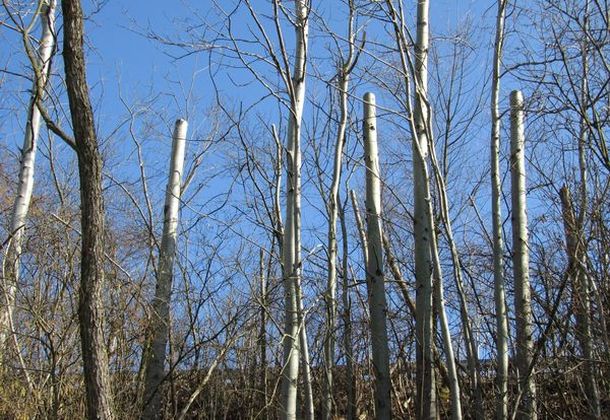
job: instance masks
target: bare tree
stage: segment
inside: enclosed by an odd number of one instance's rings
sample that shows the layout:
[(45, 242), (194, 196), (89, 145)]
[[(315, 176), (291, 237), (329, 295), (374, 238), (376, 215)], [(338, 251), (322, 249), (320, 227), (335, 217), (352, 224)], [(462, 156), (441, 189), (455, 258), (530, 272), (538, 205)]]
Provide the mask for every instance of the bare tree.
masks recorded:
[(386, 304), (383, 268), (384, 264), (382, 240), (381, 211), (381, 189), (380, 170), (377, 145), (377, 130), (375, 96), (371, 93), (366, 93), (363, 98), (364, 110), (363, 126), (364, 136), (367, 192), (366, 197), (367, 237), (368, 259), (366, 267), (370, 314), (371, 314), (371, 333), (372, 355), (375, 377), (375, 414), (377, 419), (391, 419), (391, 406), (390, 395), (391, 385), (389, 365), (389, 354), (386, 321), (387, 304)]
[(0, 346), (5, 349), (7, 338), (13, 329), (13, 314), (17, 289), (19, 283), (20, 259), (26, 221), (31, 201), (34, 184), (35, 163), (41, 122), (41, 114), (38, 106), (39, 96), (44, 95), (46, 86), (51, 70), (51, 61), (55, 45), (55, 18), (56, 0), (37, 2), (38, 9), (28, 29), (23, 32), (24, 37), (30, 37), (29, 33), (35, 22), (35, 18), (39, 16), (42, 28), (42, 32), (38, 52), (38, 56), (32, 65), (36, 67), (34, 71), (34, 82), (29, 103), (25, 132), (21, 154), (20, 171), (16, 195), (10, 218), (9, 232), (10, 238), (3, 264), (3, 279), (4, 301), (3, 310), (0, 316)]
[(327, 211), (329, 216), (328, 229), (328, 269), (326, 298), (327, 316), (326, 334), (324, 352), (325, 373), (326, 379), (324, 393), (324, 419), (331, 420), (333, 413), (333, 371), (335, 355), (335, 336), (337, 312), (337, 301), (336, 297), (338, 248), (337, 241), (337, 222), (339, 211), (339, 189), (342, 175), (343, 157), (343, 151), (346, 140), (346, 130), (348, 118), (348, 100), (350, 76), (357, 62), (358, 56), (355, 46), (354, 16), (355, 10), (354, 2), (350, 0), (349, 5), (347, 43), (348, 41), (348, 52), (346, 58), (340, 49), (340, 61), (338, 65), (338, 87), (340, 114), (336, 138), (333, 163), (333, 175), (327, 203)]
[(496, 386), (497, 393), (496, 416), (498, 420), (507, 419), (508, 415), (508, 325), (503, 260), (503, 239), (501, 209), (501, 202), (500, 151), (500, 117), (499, 106), (500, 84), (500, 73), (504, 40), (504, 28), (506, 4), (507, 0), (498, 0), (498, 7), (496, 19), (496, 30), (494, 48), (491, 94), (491, 162), (492, 208), (494, 286), (494, 297), (496, 316), (496, 339), (497, 363)]
[(164, 215), (163, 234), (159, 254), (159, 262), (155, 295), (152, 305), (150, 328), (147, 346), (143, 354), (144, 378), (144, 397), (143, 418), (151, 419), (160, 418), (163, 412), (162, 407), (163, 394), (160, 388), (164, 378), (164, 366), (170, 326), (170, 310), (174, 260), (176, 251), (181, 193), (181, 187), (188, 123), (183, 118), (176, 121), (173, 135), (172, 148), (164, 208)]
[(523, 394), (516, 418), (523, 419), (536, 419), (536, 386), (533, 374), (530, 370), (533, 353), (533, 334), (529, 263), (528, 223), (527, 218), (525, 156), (524, 111), (523, 94), (519, 91), (513, 91), (510, 96), (511, 114), (511, 141), (512, 221), (513, 243), (513, 265), (515, 292), (516, 340), (517, 368), (519, 373), (519, 384)]
[[(296, 46), (293, 72), (287, 82), (290, 99), (290, 111), (286, 144), (287, 155), (287, 168), (285, 222), (282, 259), (284, 274), (285, 300), (285, 328), (283, 340), (284, 354), (284, 363), (282, 372), (281, 399), (281, 419), (295, 419), (297, 415), (297, 386), (300, 354), (299, 341), (304, 327), (301, 322), (300, 281), (301, 260), (300, 253), (301, 202), (301, 156), (300, 143), (302, 118), (304, 102), (308, 31), (308, 20), (309, 8), (307, 0), (297, 0), (295, 4), (295, 38)], [(279, 7), (276, 1), (274, 7)]]
[(95, 127), (95, 122), (87, 85), (84, 46), (83, 13), (80, 0), (62, 0), (62, 7), (64, 26), (63, 52), (66, 82), (80, 179), (82, 240), (81, 245), (81, 283), (79, 303), (79, 320), (87, 402), (87, 415), (89, 419), (114, 419), (107, 353), (104, 336), (104, 311), (102, 303), (102, 294), (104, 283), (104, 207), (102, 189), (102, 163)]

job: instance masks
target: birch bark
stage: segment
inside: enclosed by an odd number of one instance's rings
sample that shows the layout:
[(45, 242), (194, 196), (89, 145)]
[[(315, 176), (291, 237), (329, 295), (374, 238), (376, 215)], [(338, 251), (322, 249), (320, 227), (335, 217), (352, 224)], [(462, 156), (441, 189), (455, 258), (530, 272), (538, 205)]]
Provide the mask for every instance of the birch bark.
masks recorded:
[(516, 340), (516, 358), (519, 375), (519, 383), (522, 390), (523, 396), (517, 410), (517, 418), (535, 420), (537, 416), (536, 411), (536, 388), (533, 373), (529, 371), (533, 354), (533, 333), (529, 271), (529, 252), (527, 210), (526, 201), (526, 175), (524, 151), (525, 137), (524, 133), (523, 96), (520, 91), (513, 91), (510, 96), (511, 120), (511, 174), (512, 192), (511, 196), (512, 212), (513, 258), (513, 266), (515, 294)]
[[(282, 250), (285, 296), (285, 329), (283, 339), (283, 361), (281, 385), (281, 403), (280, 418), (290, 420), (297, 418), (297, 390), (299, 366), (300, 344), (306, 342), (305, 331), (301, 332), (302, 324), (300, 294), (300, 263), (300, 210), (301, 168), (300, 135), (304, 101), (308, 31), (308, 0), (296, 0), (295, 5), (295, 38), (296, 46), (293, 72), (288, 88), (290, 96), (290, 113), (288, 125), (287, 150), (287, 182), (285, 226)], [(311, 396), (307, 405), (311, 411)]]
[(163, 413), (162, 406), (163, 394), (160, 389), (164, 379), (164, 366), (170, 326), (170, 316), (171, 294), (179, 217), (181, 189), (188, 123), (182, 119), (178, 119), (175, 124), (165, 200), (163, 232), (159, 254), (159, 264), (155, 294), (152, 304), (152, 311), (150, 323), (149, 347), (144, 355), (146, 359), (143, 364), (145, 370), (144, 381), (144, 397), (143, 418), (150, 419), (162, 418)]
[(383, 269), (383, 256), (381, 214), (381, 188), (377, 141), (377, 129), (375, 96), (371, 93), (366, 93), (363, 97), (364, 107), (363, 127), (364, 135), (366, 173), (366, 201), (368, 256), (366, 270), (371, 329), (372, 358), (375, 375), (375, 407), (377, 419), (391, 419), (391, 404), (390, 397), (391, 385), (389, 365), (389, 354), (386, 321), (386, 314), (387, 310)]
[(494, 284), (494, 292), (496, 331), (497, 368), (495, 385), (497, 394), (496, 407), (496, 419), (501, 420), (508, 419), (508, 364), (509, 360), (508, 343), (508, 324), (504, 275), (503, 258), (504, 247), (503, 243), (501, 205), (502, 194), (501, 187), (499, 151), (500, 151), (500, 117), (499, 104), (500, 82), (500, 71), (504, 39), (504, 28), (506, 0), (498, 0), (498, 8), (496, 22), (496, 31), (494, 47), (491, 94), (491, 170), (492, 204), (493, 254)]
[(328, 231), (328, 250), (327, 293), (326, 299), (327, 315), (326, 337), (324, 351), (326, 382), (324, 392), (324, 419), (331, 420), (333, 413), (333, 371), (336, 340), (335, 336), (337, 312), (337, 301), (336, 297), (338, 248), (337, 241), (337, 226), (339, 199), (339, 187), (341, 179), (343, 160), (343, 150), (346, 139), (346, 130), (348, 114), (348, 96), (349, 78), (354, 62), (353, 5), (350, 1), (350, 12), (348, 24), (348, 31), (349, 53), (346, 61), (339, 66), (339, 78), (338, 89), (340, 100), (340, 116), (335, 147), (335, 152), (333, 162), (333, 173), (327, 209), (329, 218)]
[(34, 81), (28, 109), (28, 113), (21, 155), (20, 169), (16, 195), (10, 219), (9, 232), (11, 236), (3, 263), (4, 273), (3, 279), (5, 292), (3, 298), (4, 307), (0, 316), (0, 348), (5, 348), (7, 339), (13, 329), (12, 322), (16, 296), (19, 282), (20, 258), (22, 251), (22, 240), (24, 233), (34, 185), (35, 163), (41, 120), (40, 111), (36, 103), (44, 93), (51, 68), (51, 60), (55, 44), (55, 20), (56, 0), (50, 0), (42, 5), (40, 12), (40, 20), (42, 28), (42, 32), (38, 54), (38, 62), (32, 64), (39, 66), (35, 74), (40, 74), (40, 80)]
[(428, 122), (429, 114), (427, 98), (428, 86), (428, 65), (429, 31), (428, 23), (429, 15), (429, 0), (419, 0), (417, 8), (417, 28), (415, 50), (415, 95), (413, 151), (414, 227), (415, 253), (416, 307), (416, 335), (418, 344), (416, 350), (416, 370), (417, 384), (416, 417), (422, 420), (437, 419), (435, 373), (433, 367), (432, 349), (433, 345), (433, 292), (431, 266), (432, 227), (430, 223), (429, 206), (430, 200), (426, 160), (428, 156)]

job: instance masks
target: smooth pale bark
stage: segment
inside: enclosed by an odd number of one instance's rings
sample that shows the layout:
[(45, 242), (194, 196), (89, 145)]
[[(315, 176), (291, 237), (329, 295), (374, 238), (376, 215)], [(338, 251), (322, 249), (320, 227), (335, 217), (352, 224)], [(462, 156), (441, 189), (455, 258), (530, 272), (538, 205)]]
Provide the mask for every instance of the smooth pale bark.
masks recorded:
[[(467, 355), (468, 367), (471, 384), (473, 404), (472, 413), (474, 418), (482, 420), (485, 416), (482, 398), (482, 391), (480, 387), (478, 349), (470, 320), (466, 295), (463, 285), (461, 265), (457, 244), (454, 239), (451, 218), (449, 212), (449, 201), (445, 180), (445, 176), (442, 172), (436, 156), (436, 152), (434, 142), (430, 142), (431, 158), (440, 204), (440, 218), (444, 227), (450, 250), (453, 269), (453, 274), (459, 298), (462, 327)], [(447, 340), (445, 344), (447, 355), (453, 359), (453, 351), (445, 311), (442, 286), (442, 273), (438, 248), (438, 238), (434, 233), (432, 253), (438, 280), (437, 291), (439, 306), (439, 313), (441, 320), (441, 325)], [(448, 369), (452, 393), (452, 418), (461, 418), (461, 412), (460, 389), (454, 360), (448, 360)], [(430, 225), (434, 227), (434, 219), (430, 219)], [(430, 215), (433, 210), (430, 206)]]
[(419, 0), (417, 8), (417, 29), (415, 49), (416, 62), (414, 79), (415, 85), (414, 129), (415, 131), (412, 144), (413, 154), (412, 162), (413, 166), (414, 221), (416, 300), (416, 336), (417, 340), (416, 353), (416, 380), (417, 384), (416, 417), (421, 420), (437, 419), (435, 374), (433, 366), (433, 300), (431, 247), (433, 234), (431, 225), (430, 203), (427, 163), (428, 151), (428, 122), (429, 112), (427, 99), (428, 85), (427, 68), (428, 64), (429, 32), (428, 22), (429, 14), (429, 0)]
[(300, 281), (297, 288), (297, 300), (299, 303), (299, 328), (300, 352), (303, 364), (304, 403), (304, 418), (310, 420), (315, 420), (313, 394), (311, 368), (308, 344), (306, 325), (305, 314), (303, 304), (302, 291)]
[[(289, 84), (290, 104), (290, 114), (288, 124), (287, 147), (287, 181), (285, 226), (282, 249), (283, 281), (285, 292), (285, 329), (283, 337), (283, 361), (281, 382), (280, 419), (297, 419), (297, 391), (299, 367), (300, 344), (307, 343), (303, 339), (301, 310), (300, 293), (300, 207), (301, 171), (300, 134), (305, 92), (305, 84), (308, 29), (308, 9), (306, 0), (296, 0), (295, 5), (295, 53), (293, 73)], [(312, 398), (307, 398), (308, 411), (311, 411)]]
[(566, 241), (566, 248), (568, 259), (568, 266), (567, 273), (572, 282), (572, 304), (576, 321), (576, 336), (580, 346), (584, 365), (584, 375), (583, 380), (585, 393), (590, 411), (586, 418), (601, 418), (601, 409), (597, 384), (592, 341), (590, 312), (591, 308), (589, 280), (585, 270), (586, 264), (586, 242), (574, 211), (570, 191), (565, 184), (560, 191), (560, 195)]
[[(473, 336), (467, 309), (467, 302), (463, 286), (458, 250), (454, 240), (449, 211), (447, 191), (444, 180), (444, 176), (441, 172), (436, 156), (436, 152), (433, 141), (429, 141), (429, 147), (432, 166), (434, 172), (441, 210), (440, 218), (444, 225), (448, 242), (450, 247), (454, 278), (456, 283), (460, 300), (460, 312), (467, 352), (469, 372), (471, 376), (471, 384), (475, 398), (475, 415), (484, 416), (478, 379), (478, 358), (476, 354), (476, 344)], [(449, 383), (452, 403), (451, 408), (452, 419), (460, 420), (462, 416), (460, 387), (448, 319), (445, 307), (443, 279), (443, 275), (438, 246), (438, 238), (435, 227), (434, 212), (431, 200), (427, 200), (428, 207), (426, 213), (428, 220), (428, 225), (432, 227), (431, 232), (431, 254), (435, 279), (434, 286), (434, 301), (439, 318), (447, 362), (447, 376)], [(425, 168), (420, 175), (423, 179), (427, 197), (430, 193), (429, 188), (430, 181)], [(432, 134), (429, 126), (427, 130), (428, 136), (432, 140)]]
[[(451, 397), (451, 416), (453, 420), (460, 420), (462, 417), (459, 380), (457, 371), (448, 319), (445, 308), (442, 272), (436, 234), (432, 233), (431, 251), (433, 264), (433, 269), (436, 280), (434, 284), (434, 289), (435, 297), (434, 301), (439, 318), (445, 353), (447, 361), (447, 371)], [(434, 226), (432, 218), (430, 216), (429, 226)], [(432, 215), (431, 204), (428, 214)], [(432, 357), (435, 351), (431, 350)]]
[[(335, 337), (337, 310), (336, 290), (337, 286), (337, 261), (338, 257), (337, 230), (339, 187), (341, 179), (343, 151), (345, 143), (348, 111), (347, 107), (349, 79), (348, 69), (352, 62), (341, 67), (338, 87), (340, 98), (340, 117), (335, 146), (335, 152), (333, 162), (333, 173), (327, 208), (329, 219), (327, 240), (328, 240), (327, 282), (326, 305), (327, 315), (326, 336), (324, 350), (325, 374), (324, 405), (324, 419), (331, 420), (333, 413), (333, 372), (335, 353)], [(349, 45), (354, 46), (352, 38)]]
[(346, 90), (347, 80), (343, 79), (341, 83), (341, 118), (335, 148), (333, 175), (328, 203), (328, 213), (329, 217), (328, 232), (327, 288), (326, 295), (326, 336), (324, 344), (324, 363), (325, 375), (324, 404), (324, 418), (329, 420), (332, 416), (333, 406), (333, 372), (335, 352), (335, 335), (337, 304), (336, 299), (337, 265), (338, 246), (337, 242), (338, 194), (341, 173), (345, 128), (347, 117), (346, 109), (347, 105)]
[[(40, 75), (40, 80), (35, 80), (30, 99), (23, 143), (21, 151), (20, 169), (16, 195), (11, 214), (9, 229), (10, 239), (4, 261), (4, 279), (2, 302), (4, 307), (0, 316), (0, 348), (5, 349), (7, 345), (7, 339), (13, 328), (12, 324), (13, 314), (20, 273), (20, 258), (22, 251), (22, 242), (34, 184), (35, 162), (41, 119), (40, 111), (36, 103), (44, 93), (51, 67), (51, 60), (55, 42), (55, 19), (56, 1), (52, 0), (42, 5), (40, 12), (40, 19), (42, 30), (38, 53), (38, 62), (33, 64), (39, 68), (35, 73)], [(0, 353), (0, 362), (3, 357)]]
[(496, 331), (496, 359), (497, 367), (495, 383), (496, 393), (496, 419), (503, 420), (508, 419), (508, 364), (509, 360), (508, 341), (508, 318), (507, 314), (503, 259), (504, 248), (503, 241), (501, 207), (502, 194), (500, 172), (500, 113), (499, 109), (500, 75), (504, 38), (504, 32), (505, 12), (507, 0), (498, 0), (498, 8), (496, 20), (496, 31), (494, 47), (491, 94), (491, 157), (492, 215), (493, 245), (494, 294)]
[(107, 351), (104, 336), (104, 313), (103, 306), (105, 233), (104, 228), (104, 208), (102, 190), (102, 162), (95, 130), (95, 121), (89, 95), (86, 73), (84, 45), (83, 11), (79, 0), (62, 0), (62, 7), (64, 28), (63, 49), (65, 76), (79, 172), (81, 203), (81, 281), (79, 299), (79, 322), (86, 394), (87, 418), (92, 419), (110, 419), (114, 418)]
[(375, 96), (371, 93), (366, 93), (363, 98), (364, 108), (363, 124), (366, 171), (366, 210), (367, 224), (368, 258), (366, 269), (370, 318), (372, 358), (375, 375), (375, 411), (377, 419), (391, 419), (391, 402), (390, 397), (391, 385), (389, 365), (389, 354), (386, 321), (387, 307), (385, 293), (385, 284), (383, 270), (384, 266), (383, 255), (381, 216), (381, 192), (380, 169), (378, 156), (376, 112)]
[[(440, 218), (444, 225), (450, 249), (454, 276), (460, 300), (460, 312), (468, 360), (468, 365), (475, 402), (475, 416), (480, 417), (484, 416), (479, 386), (477, 346), (474, 340), (467, 307), (467, 302), (462, 280), (459, 255), (456, 244), (454, 240), (449, 210), (447, 191), (444, 180), (444, 176), (441, 172), (436, 156), (434, 141), (429, 141), (430, 156), (438, 193), (441, 213)], [(451, 395), (451, 412), (453, 420), (460, 420), (462, 416), (460, 388), (448, 319), (445, 308), (443, 279), (443, 275), (438, 246), (438, 238), (435, 227), (434, 213), (431, 200), (427, 200), (428, 208), (426, 214), (428, 218), (428, 225), (432, 227), (431, 232), (431, 254), (435, 281), (434, 300), (439, 318), (447, 362), (447, 372)], [(424, 182), (427, 196), (430, 194), (429, 189), (430, 180), (428, 178), (427, 171), (423, 170), (420, 176), (424, 177)], [(428, 137), (432, 138), (432, 131), (428, 127)]]
[(181, 189), (188, 123), (182, 119), (178, 119), (175, 124), (164, 208), (164, 218), (163, 231), (159, 254), (159, 262), (155, 294), (152, 304), (149, 341), (150, 348), (145, 351), (143, 365), (145, 370), (144, 381), (144, 405), (142, 413), (143, 418), (150, 419), (162, 418), (163, 413), (162, 404), (163, 396), (161, 386), (165, 377), (164, 369), (170, 324), (171, 291), (178, 230)]
[(517, 419), (536, 419), (536, 389), (533, 370), (530, 372), (533, 354), (533, 332), (530, 283), (529, 276), (529, 254), (527, 208), (526, 203), (526, 175), (524, 151), (525, 135), (524, 136), (523, 96), (520, 91), (512, 91), (510, 97), (511, 141), (511, 187), (513, 254), (513, 265), (515, 296), (516, 337), (516, 362), (520, 387), (522, 391), (522, 398), (517, 410)]
[[(393, 24), (402, 67), (407, 99), (405, 103), (407, 114), (414, 116), (409, 122), (412, 139), (413, 158), (414, 230), (416, 294), (416, 380), (417, 396), (415, 405), (417, 419), (437, 419), (435, 372), (433, 367), (434, 359), (434, 318), (433, 303), (436, 303), (440, 318), (447, 363), (447, 379), (451, 387), (452, 401), (452, 415), (456, 418), (461, 418), (461, 405), (459, 384), (443, 297), (442, 273), (435, 229), (435, 222), (431, 198), (428, 165), (429, 148), (433, 144), (432, 129), (430, 125), (431, 113), (429, 108), (427, 75), (429, 40), (428, 25), (429, 1), (419, 1), (417, 11), (417, 34), (415, 46), (415, 67), (414, 72), (405, 51), (410, 47), (409, 37), (405, 34), (403, 10), (401, 2), (396, 10), (391, 0), (387, 0), (388, 12)], [(409, 74), (413, 74), (414, 106), (411, 106), (411, 84)], [(444, 189), (441, 177), (436, 176), (441, 194)], [(436, 287), (433, 291), (432, 267), (437, 280)], [(457, 260), (455, 251), (451, 256)], [(452, 233), (449, 225), (447, 231)], [(448, 235), (451, 243), (452, 236)]]

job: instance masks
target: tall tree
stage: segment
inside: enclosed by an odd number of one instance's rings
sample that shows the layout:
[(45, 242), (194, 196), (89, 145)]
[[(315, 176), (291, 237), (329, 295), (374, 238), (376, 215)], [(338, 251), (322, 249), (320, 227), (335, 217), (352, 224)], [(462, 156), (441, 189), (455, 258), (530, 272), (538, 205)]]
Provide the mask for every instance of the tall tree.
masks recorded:
[(177, 239), (181, 191), (181, 182), (184, 164), (184, 160), (188, 122), (182, 119), (176, 120), (173, 136), (171, 156), (165, 200), (163, 233), (159, 253), (159, 262), (155, 295), (152, 305), (152, 309), (147, 347), (144, 352), (142, 364), (144, 368), (144, 397), (143, 418), (150, 419), (161, 418), (163, 414), (162, 405), (163, 394), (160, 389), (164, 378), (164, 365), (166, 357), (166, 349), (169, 336), (171, 292), (173, 276), (173, 270)]
[(415, 263), (416, 297), (416, 334), (417, 338), (416, 359), (417, 392), (416, 407), (416, 417), (421, 420), (433, 419), (437, 418), (436, 407), (436, 388), (432, 354), (433, 342), (433, 290), (431, 269), (432, 265), (431, 252), (433, 230), (430, 224), (429, 204), (430, 196), (427, 165), (429, 133), (428, 82), (429, 24), (429, 0), (419, 0), (417, 8), (417, 27), (415, 49), (415, 73), (414, 136), (412, 142), (413, 156), (412, 160), (413, 170), (414, 217)]
[[(286, 144), (287, 156), (287, 168), (285, 222), (284, 235), (282, 245), (283, 280), (285, 291), (285, 329), (283, 339), (284, 360), (282, 371), (281, 398), (281, 419), (297, 419), (297, 388), (300, 352), (299, 340), (302, 344), (307, 341), (301, 339), (303, 335), (302, 327), (300, 282), (301, 261), (300, 252), (301, 205), (301, 136), (302, 118), (305, 95), (305, 85), (307, 50), (309, 27), (309, 11), (308, 0), (296, 0), (295, 5), (295, 53), (293, 70), (287, 81), (290, 103)], [(274, 7), (279, 7), (276, 0)]]
[[(11, 237), (3, 264), (5, 273), (4, 282), (3, 310), (0, 316), (0, 348), (6, 348), (7, 338), (12, 328), (12, 321), (19, 278), (21, 253), (26, 221), (31, 201), (34, 184), (35, 162), (41, 123), (41, 115), (38, 103), (45, 96), (45, 89), (51, 69), (51, 61), (55, 44), (55, 20), (56, 0), (39, 1), (39, 14), (42, 30), (38, 52), (38, 57), (33, 57), (32, 63), (34, 67), (34, 81), (29, 104), (23, 144), (21, 150), (20, 170), (16, 194), (10, 218), (9, 233)], [(29, 37), (30, 33), (24, 33), (23, 37)]]
[(369, 302), (372, 357), (375, 376), (375, 414), (377, 419), (391, 419), (391, 402), (390, 398), (391, 382), (389, 364), (389, 353), (386, 320), (387, 306), (385, 292), (385, 283), (383, 271), (384, 264), (382, 240), (381, 209), (381, 184), (377, 142), (377, 128), (375, 96), (371, 93), (366, 93), (363, 98), (364, 110), (363, 124), (366, 173), (366, 231), (368, 251), (367, 250), (366, 274)]
[(515, 295), (516, 339), (516, 354), (519, 382), (522, 395), (517, 414), (517, 418), (535, 420), (537, 416), (536, 407), (536, 387), (531, 366), (533, 358), (533, 332), (529, 267), (529, 250), (526, 185), (524, 115), (524, 107), (523, 96), (520, 91), (512, 91), (510, 97), (511, 145), (511, 187), (513, 254), (513, 267)]
[(336, 291), (337, 287), (337, 265), (338, 255), (337, 232), (337, 221), (339, 213), (339, 188), (342, 174), (343, 158), (343, 150), (345, 145), (348, 116), (348, 101), (350, 76), (358, 57), (355, 50), (355, 42), (354, 19), (355, 6), (353, 0), (349, 0), (349, 6), (347, 43), (348, 41), (348, 52), (346, 58), (341, 50), (338, 68), (338, 73), (339, 117), (333, 162), (333, 175), (327, 203), (327, 210), (329, 219), (327, 240), (328, 246), (326, 308), (327, 306), (327, 320), (324, 352), (325, 374), (326, 378), (324, 392), (324, 419), (331, 420), (333, 413), (333, 371), (335, 355), (337, 307)]
[(498, 420), (507, 419), (508, 415), (508, 325), (504, 276), (503, 257), (504, 246), (503, 241), (501, 207), (502, 196), (501, 191), (500, 162), (500, 125), (501, 121), (499, 107), (500, 81), (500, 73), (504, 40), (504, 31), (505, 13), (507, 0), (498, 0), (498, 6), (496, 20), (496, 30), (494, 48), (491, 93), (491, 175), (492, 197), (492, 233), (494, 286), (494, 294), (496, 325), (496, 351), (497, 369), (495, 386), (497, 391), (496, 416)]
[(104, 313), (103, 304), (105, 235), (104, 226), (104, 204), (102, 190), (102, 160), (95, 128), (95, 122), (87, 83), (84, 44), (83, 12), (80, 0), (62, 0), (62, 9), (64, 25), (63, 53), (65, 73), (65, 81), (68, 95), (80, 181), (82, 238), (81, 243), (81, 284), (79, 298), (79, 322), (86, 391), (87, 415), (89, 419), (113, 419), (113, 411), (107, 351), (104, 336)]

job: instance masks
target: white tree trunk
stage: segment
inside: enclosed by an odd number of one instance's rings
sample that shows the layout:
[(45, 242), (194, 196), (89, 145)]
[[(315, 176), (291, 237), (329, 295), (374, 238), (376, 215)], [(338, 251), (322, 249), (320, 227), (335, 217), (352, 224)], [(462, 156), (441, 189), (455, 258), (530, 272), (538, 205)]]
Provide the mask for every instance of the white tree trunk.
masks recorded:
[[(333, 412), (333, 371), (335, 352), (335, 335), (337, 311), (336, 289), (337, 285), (337, 259), (338, 255), (337, 234), (339, 187), (341, 178), (343, 150), (345, 142), (345, 134), (348, 114), (347, 102), (349, 75), (343, 73), (340, 78), (339, 88), (340, 102), (340, 118), (336, 141), (333, 168), (333, 174), (328, 203), (329, 222), (328, 227), (328, 252), (327, 291), (326, 302), (327, 314), (326, 337), (324, 349), (325, 373), (326, 380), (324, 392), (324, 419), (330, 420)], [(345, 69), (340, 70), (344, 73)]]
[[(432, 236), (431, 250), (434, 272), (436, 279), (435, 283), (436, 303), (447, 362), (447, 368), (450, 388), (451, 400), (451, 411), (453, 420), (461, 420), (462, 418), (460, 389), (451, 336), (448, 319), (445, 308), (443, 284), (443, 278), (436, 235), (433, 231)], [(430, 217), (429, 225), (434, 226), (432, 218)], [(432, 215), (431, 207), (427, 214)], [(434, 353), (431, 349), (430, 354)]]
[(517, 419), (536, 419), (536, 390), (533, 369), (530, 373), (530, 367), (533, 355), (533, 333), (529, 271), (529, 256), (528, 227), (526, 203), (526, 179), (524, 149), (525, 135), (524, 137), (523, 96), (520, 91), (513, 91), (510, 96), (511, 142), (512, 218), (513, 250), (513, 264), (515, 295), (516, 336), (516, 362), (519, 375), (519, 382), (523, 395), (518, 408)]
[(505, 11), (507, 0), (498, 0), (498, 8), (496, 24), (491, 94), (491, 170), (492, 204), (493, 254), (494, 284), (494, 297), (495, 305), (497, 366), (496, 381), (496, 419), (503, 420), (508, 419), (508, 364), (509, 360), (508, 343), (508, 324), (503, 262), (503, 254), (504, 250), (502, 228), (501, 203), (502, 196), (500, 172), (500, 113), (499, 108), (500, 74), (504, 37), (504, 31)]
[(159, 262), (155, 295), (152, 305), (149, 342), (150, 348), (145, 351), (143, 364), (145, 373), (143, 418), (154, 419), (162, 417), (162, 401), (163, 395), (160, 388), (164, 379), (164, 365), (170, 325), (170, 308), (174, 261), (175, 257), (179, 216), (181, 188), (181, 181), (183, 170), (186, 142), (186, 138), (188, 123), (184, 120), (180, 119), (176, 121), (173, 135), (172, 150), (165, 201), (163, 233), (159, 255)]
[(386, 314), (387, 310), (383, 270), (384, 266), (383, 255), (381, 218), (381, 192), (380, 169), (378, 156), (376, 112), (375, 96), (371, 93), (366, 93), (363, 98), (364, 108), (363, 124), (366, 171), (366, 207), (367, 225), (368, 259), (366, 268), (369, 302), (372, 355), (373, 364), (375, 375), (375, 409), (377, 419), (391, 419), (391, 402), (390, 397), (391, 385), (389, 365), (389, 354), (386, 321)]
[(429, 0), (419, 0), (417, 8), (417, 29), (415, 50), (416, 62), (414, 79), (415, 91), (413, 153), (414, 226), (416, 297), (416, 335), (417, 339), (416, 358), (417, 393), (416, 404), (416, 417), (422, 420), (437, 419), (435, 374), (433, 366), (432, 350), (433, 346), (433, 293), (431, 269), (432, 263), (431, 257), (432, 231), (430, 208), (430, 199), (427, 164), (428, 150), (428, 124), (429, 112), (427, 99), (428, 83), (427, 67), (428, 63), (429, 35), (428, 21), (429, 17)]
[(308, 343), (307, 335), (305, 314), (303, 304), (302, 291), (300, 281), (297, 288), (297, 300), (299, 303), (299, 329), (300, 351), (303, 364), (304, 399), (304, 418), (310, 420), (315, 420), (313, 394), (311, 368)]
[(287, 148), (287, 184), (285, 228), (283, 242), (283, 265), (285, 296), (285, 329), (283, 339), (283, 361), (281, 387), (281, 405), (280, 418), (289, 420), (296, 419), (297, 413), (297, 390), (299, 366), (299, 340), (303, 341), (300, 330), (301, 326), (300, 277), (300, 212), (301, 164), (300, 141), (301, 124), (305, 93), (305, 84), (308, 30), (308, 13), (307, 0), (296, 0), (295, 5), (295, 40), (296, 44), (293, 73), (289, 84), (290, 106), (290, 113), (288, 125)]
[(31, 200), (34, 184), (35, 162), (41, 119), (41, 113), (36, 103), (40, 99), (38, 95), (44, 95), (44, 91), (51, 68), (51, 59), (55, 43), (55, 20), (56, 0), (50, 0), (41, 7), (40, 18), (42, 32), (38, 54), (39, 58), (38, 63), (32, 63), (39, 68), (35, 73), (40, 74), (41, 80), (34, 81), (28, 109), (28, 113), (21, 155), (20, 170), (16, 196), (12, 210), (9, 228), (10, 237), (5, 258), (3, 262), (4, 268), (3, 284), (4, 295), (2, 299), (4, 307), (0, 316), (0, 345), (4, 350), (8, 336), (12, 330), (12, 318), (19, 279), (20, 263), (20, 257), (22, 250), (22, 240), (24, 233), (26, 220)]

